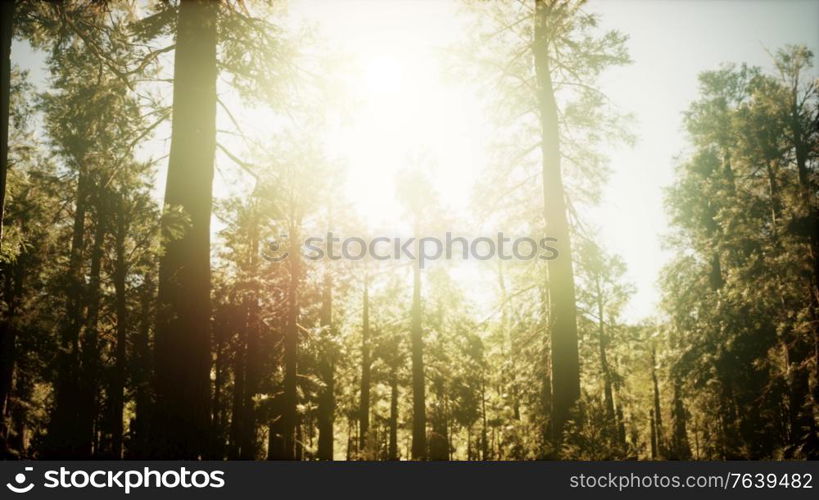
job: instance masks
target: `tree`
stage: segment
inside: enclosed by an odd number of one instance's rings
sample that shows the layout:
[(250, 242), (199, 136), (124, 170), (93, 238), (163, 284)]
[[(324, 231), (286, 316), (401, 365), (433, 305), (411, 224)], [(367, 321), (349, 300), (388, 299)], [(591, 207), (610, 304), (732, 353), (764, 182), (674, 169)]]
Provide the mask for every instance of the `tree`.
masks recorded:
[(164, 236), (159, 268), (159, 287), (155, 351), (157, 411), (152, 429), (157, 456), (194, 458), (202, 456), (207, 438), (209, 406), (210, 338), (210, 226), (216, 126), (217, 30), (218, 2), (183, 0), (179, 5), (174, 66), (173, 124), (165, 196), (167, 210), (181, 209), (189, 217), (190, 225), (181, 237), (171, 239)]
[[(409, 331), (412, 371), (413, 410), (412, 429), (412, 459), (417, 460), (426, 460), (428, 455), (427, 442), (426, 387), (424, 361), (424, 342), (423, 311), (421, 289), (421, 263), (417, 261), (412, 264), (412, 298), (409, 316)], [(416, 238), (420, 238), (423, 229), (430, 227), (430, 222), (436, 215), (436, 204), (429, 202), (432, 190), (428, 179), (420, 168), (430, 160), (423, 153), (411, 158), (415, 169), (402, 172), (397, 185), (398, 193), (412, 219), (412, 230)], [(416, 258), (420, 258), (421, 243), (416, 240), (415, 249)]]
[(7, 1), (0, 4), (0, 42), (2, 46), (0, 50), (0, 91), (0, 243), (3, 239), (3, 217), (5, 206), (7, 175), (9, 163), (9, 132), (11, 77), (11, 49), (13, 34), (13, 19), (15, 15), (15, 1)]
[[(109, 47), (108, 62), (89, 56), (82, 48), (91, 42), (91, 36), (102, 36), (97, 33), (80, 40), (79, 44), (56, 51), (49, 62), (57, 92), (43, 96), (41, 107), (47, 117), (48, 131), (55, 148), (76, 177), (76, 187), (70, 249), (64, 284), (66, 321), (62, 323), (55, 392), (55, 400), (46, 449), (48, 455), (53, 457), (76, 456), (89, 457), (95, 452), (93, 430), (98, 401), (96, 382), (99, 376), (99, 325), (104, 241), (110, 232), (105, 213), (110, 211), (111, 180), (128, 162), (133, 151), (133, 139), (143, 132), (138, 106), (126, 82), (118, 75), (108, 69), (108, 64), (123, 64), (130, 55), (126, 47), (112, 43)], [(123, 33), (123, 22), (114, 20), (106, 29)]]
[[(699, 411), (717, 420), (716, 429), (694, 430), (696, 456), (737, 457), (761, 457), (781, 453), (787, 456), (813, 456), (818, 438), (812, 414), (810, 373), (815, 343), (812, 293), (813, 269), (811, 236), (798, 228), (811, 217), (803, 193), (808, 157), (796, 152), (810, 136), (805, 125), (815, 105), (815, 94), (809, 84), (802, 88), (798, 74), (809, 64), (808, 53), (795, 46), (778, 53), (774, 62), (780, 76), (767, 75), (759, 68), (731, 65), (700, 75), (701, 95), (686, 114), (686, 125), (695, 149), (679, 168), (679, 180), (669, 194), (668, 203), (678, 231), (673, 240), (677, 247), (689, 249), (689, 254), (681, 254), (665, 274), (666, 308), (670, 314), (669, 344), (676, 357), (671, 367), (672, 431), (669, 454), (674, 457), (689, 457), (682, 393), (687, 391), (681, 373), (695, 373), (689, 393)], [(742, 411), (754, 406), (755, 412)]]
[(364, 283), (362, 313), (362, 334), (361, 349), (362, 353), (361, 370), (361, 382), (359, 411), (359, 430), (360, 436), (359, 445), (359, 449), (363, 451), (367, 449), (369, 431), (370, 409), (370, 393), (372, 360), (371, 359), (371, 345), (369, 286), (368, 277), (365, 270)]

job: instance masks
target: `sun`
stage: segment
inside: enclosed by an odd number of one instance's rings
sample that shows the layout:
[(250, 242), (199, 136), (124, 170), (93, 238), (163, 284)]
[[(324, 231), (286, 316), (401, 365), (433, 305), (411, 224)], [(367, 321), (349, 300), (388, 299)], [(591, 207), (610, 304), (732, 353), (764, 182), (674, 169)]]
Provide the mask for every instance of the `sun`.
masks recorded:
[(376, 56), (365, 62), (364, 71), (364, 85), (369, 94), (388, 95), (392, 95), (399, 94), (402, 90), (404, 78), (404, 69), (399, 61), (395, 58), (388, 56)]

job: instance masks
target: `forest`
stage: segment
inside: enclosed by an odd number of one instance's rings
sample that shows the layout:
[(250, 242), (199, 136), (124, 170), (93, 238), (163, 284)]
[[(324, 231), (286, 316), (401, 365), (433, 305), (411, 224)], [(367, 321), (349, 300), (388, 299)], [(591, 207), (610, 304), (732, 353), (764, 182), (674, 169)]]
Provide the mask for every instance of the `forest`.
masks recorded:
[[(669, 224), (661, 234), (670, 255), (658, 277), (658, 309), (651, 317), (636, 318), (626, 312), (637, 291), (624, 258), (610, 248), (584, 207), (600, 206), (607, 180), (620, 168), (607, 157), (611, 147), (629, 148), (636, 142), (628, 110), (613, 106), (606, 91), (606, 72), (634, 63), (629, 37), (583, 2), (559, 0), (452, 0), (464, 35), (441, 51), (436, 70), (458, 96), (474, 91), (481, 110), (461, 117), (488, 130), (465, 212), (451, 208), (452, 190), (467, 181), (455, 170), (448, 185), (436, 180), (451, 162), (404, 133), (401, 118), (414, 105), (395, 90), (403, 71), (388, 54), (363, 68), (323, 35), (322, 27), (294, 22), (287, 4), (278, 0), (2, 1), (2, 81), (0, 153), (0, 456), (7, 459), (395, 460), (794, 460), (819, 458), (819, 84), (810, 45), (770, 46), (764, 68), (738, 59), (698, 72), (698, 95), (676, 119), (686, 147), (667, 162), (674, 178), (662, 195)], [(489, 259), (440, 258), (421, 266), (417, 259), (305, 258), (302, 241), (334, 233), (344, 238), (494, 236), (500, 233), (549, 240), (555, 259)], [(397, 164), (388, 189), (375, 182), (378, 168), (351, 175), (369, 153), (375, 165)], [(356, 138), (353, 116), (385, 131), (383, 136)], [(450, 124), (443, 112), (415, 124), (436, 133)], [(386, 136), (406, 147), (382, 158)], [(390, 210), (399, 215), (383, 225), (371, 221)], [(344, 6), (355, 17), (368, 3)], [(37, 75), (28, 69), (36, 56), (43, 67)], [(331, 7), (308, 2), (307, 11)]]

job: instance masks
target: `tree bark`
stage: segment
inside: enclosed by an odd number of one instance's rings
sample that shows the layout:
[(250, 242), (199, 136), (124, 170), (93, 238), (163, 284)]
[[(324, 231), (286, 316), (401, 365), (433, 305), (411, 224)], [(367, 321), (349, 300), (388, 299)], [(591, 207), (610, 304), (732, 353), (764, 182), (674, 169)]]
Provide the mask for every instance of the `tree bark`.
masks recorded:
[(227, 322), (229, 332), (238, 332), (238, 340), (234, 354), (232, 366), (233, 376), (232, 407), (231, 412), (229, 457), (234, 460), (240, 458), (242, 446), (243, 408), (245, 389), (245, 379), (247, 352), (247, 329), (242, 325), (238, 324), (238, 306), (234, 304), (229, 304)]
[(359, 446), (359, 451), (363, 453), (367, 450), (369, 428), (371, 363), (370, 356), (370, 337), (368, 280), (365, 276), (363, 300), (362, 325), (362, 355), (359, 418), (360, 439)]
[(608, 344), (608, 338), (605, 331), (604, 312), (604, 306), (602, 294), (602, 290), (599, 275), (595, 281), (597, 298), (598, 320), (598, 339), (601, 368), (604, 380), (604, 394), (607, 420), (614, 425), (615, 421), (615, 411), (613, 398), (612, 381), (612, 376), (607, 357), (606, 349)]
[(664, 446), (663, 433), (662, 416), (660, 402), (660, 397), (658, 379), (656, 372), (656, 349), (653, 345), (651, 348), (651, 373), (653, 392), (653, 408), (654, 436), (657, 454), (664, 455)]
[(153, 441), (157, 457), (194, 459), (203, 455), (208, 444), (210, 389), (210, 227), (215, 146), (217, 64), (216, 59), (218, 2), (205, 0), (182, 0), (179, 7), (174, 67), (173, 113), (171, 144), (165, 198), (166, 208), (180, 207), (190, 219), (190, 225), (180, 238), (164, 238), (164, 252), (160, 258), (159, 289), (155, 350), (156, 374), (155, 382), (157, 407)]
[(284, 355), (285, 367), (282, 421), (283, 443), (284, 447), (282, 459), (287, 460), (296, 460), (296, 435), (298, 424), (297, 406), (298, 402), (297, 382), (298, 332), (298, 281), (299, 277), (297, 233), (293, 224), (290, 229), (290, 274), (287, 297), (287, 314), (284, 338)]
[(134, 339), (133, 354), (133, 385), (135, 392), (135, 415), (130, 425), (131, 441), (128, 448), (128, 458), (147, 458), (150, 452), (148, 440), (150, 432), (149, 427), (152, 419), (151, 414), (153, 410), (151, 398), (151, 376), (152, 370), (151, 341), (151, 328), (153, 321), (152, 311), (155, 300), (155, 292), (153, 271), (147, 271), (140, 292), (140, 323)]
[(398, 425), (398, 398), (399, 394), (398, 381), (397, 366), (392, 366), (390, 376), (390, 405), (389, 428), (388, 460), (395, 461), (399, 460), (398, 453), (397, 431)]
[(11, 72), (11, 48), (13, 36), (13, 20), (15, 13), (15, 1), (8, 0), (0, 3), (0, 42), (2, 46), (0, 56), (0, 243), (3, 239), (3, 226), (4, 222), (7, 173), (9, 165), (9, 141)]
[(101, 270), (103, 254), (103, 245), (107, 230), (105, 221), (104, 206), (101, 198), (97, 204), (96, 210), (97, 214), (92, 247), (88, 286), (86, 291), (87, 297), (87, 307), (82, 341), (81, 362), (81, 384), (75, 396), (78, 400), (74, 403), (78, 406), (78, 443), (82, 446), (80, 457), (90, 457), (99, 451), (94, 447), (95, 439), (95, 427), (97, 412), (97, 396), (99, 389), (100, 362), (99, 355), (99, 315), (101, 303)]
[(61, 330), (59, 352), (57, 356), (57, 378), (54, 384), (54, 405), (50, 420), (43, 454), (45, 458), (52, 459), (84, 457), (86, 452), (82, 442), (82, 434), (78, 426), (79, 419), (77, 399), (79, 386), (80, 366), (79, 362), (80, 340), (80, 331), (82, 327), (83, 299), (84, 293), (82, 268), (85, 245), (85, 225), (90, 187), (89, 173), (83, 167), (79, 173), (72, 233), (72, 239), (67, 274), (66, 297), (66, 320)]
[(413, 398), (412, 454), (413, 460), (426, 460), (427, 456), (426, 433), (425, 387), (423, 353), (423, 337), (422, 322), (420, 269), (416, 264), (413, 268), (413, 293), (411, 313), (411, 324), (410, 328)]
[(255, 208), (254, 221), (250, 231), (249, 252), (249, 264), (252, 276), (248, 295), (244, 301), (243, 309), (245, 322), (243, 326), (246, 330), (245, 379), (242, 405), (241, 448), (240, 458), (247, 460), (255, 459), (257, 446), (256, 441), (256, 411), (254, 397), (258, 393), (261, 375), (260, 358), (260, 323), (258, 277), (259, 235), (258, 218), (258, 212)]
[(691, 451), (687, 435), (686, 422), (686, 414), (682, 398), (682, 381), (675, 376), (673, 394), (672, 431), (672, 441), (670, 447), (670, 459), (681, 460), (691, 460)]
[(653, 409), (649, 410), (650, 420), (650, 458), (655, 461), (658, 457), (658, 445), (657, 432), (655, 418), (655, 413)]
[(16, 322), (18, 299), (21, 295), (25, 273), (24, 256), (18, 256), (17, 261), (0, 263), (2, 270), (2, 280), (0, 284), (3, 302), (5, 306), (2, 312), (2, 321), (0, 325), (0, 459), (14, 457), (13, 447), (11, 419), (12, 414), (10, 402), (14, 375), (16, 356)]
[(332, 280), (328, 272), (325, 278), (322, 296), (322, 304), (320, 322), (322, 329), (322, 334), (325, 338), (319, 362), (319, 369), (321, 378), (324, 385), (319, 396), (318, 419), (318, 428), (319, 434), (317, 455), (320, 460), (333, 460), (334, 454), (334, 412), (335, 408), (334, 351), (333, 343), (332, 294)]
[(569, 228), (561, 168), (560, 143), (557, 107), (552, 80), (549, 47), (553, 3), (542, 0), (535, 0), (534, 55), (541, 128), (542, 180), (546, 235), (556, 239), (553, 245), (560, 255), (548, 262), (549, 318), (551, 338), (553, 435), (558, 448), (562, 438), (563, 429), (580, 394), (580, 382), (574, 277)]
[(115, 235), (115, 259), (113, 277), (115, 292), (116, 333), (115, 354), (115, 364), (110, 397), (111, 415), (111, 453), (113, 458), (118, 459), (122, 458), (124, 392), (127, 362), (126, 355), (128, 320), (128, 312), (126, 294), (126, 284), (127, 266), (125, 245), (128, 227), (126, 220), (128, 216), (125, 212), (126, 207), (122, 200), (123, 195), (121, 193), (117, 227)]
[[(10, 53), (13, 35), (13, 20), (15, 9), (15, 2), (11, 0), (0, 3), (0, 42), (2, 46), (0, 56), (0, 245), (3, 240), (3, 235), (7, 173), (9, 165), (9, 142), (11, 67)], [(0, 442), (0, 453), (6, 453), (8, 430), (6, 418), (15, 357), (14, 353), (15, 334), (12, 322), (13, 314), (13, 298), (4, 293), (2, 299), (5, 305), (0, 330)], [(4, 263), (0, 267), (0, 271), (3, 275), (1, 280), (5, 284), (10, 278), (5, 274), (10, 272), (10, 266)]]

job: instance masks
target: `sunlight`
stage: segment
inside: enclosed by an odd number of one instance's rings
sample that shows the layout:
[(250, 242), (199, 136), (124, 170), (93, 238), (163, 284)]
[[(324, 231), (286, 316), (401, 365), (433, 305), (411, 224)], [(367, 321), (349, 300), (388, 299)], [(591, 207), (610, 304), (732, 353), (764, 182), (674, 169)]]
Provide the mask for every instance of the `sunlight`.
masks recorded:
[[(476, 115), (481, 111), (476, 97), (460, 87), (442, 81), (439, 60), (430, 46), (409, 50), (396, 42), (384, 41), (374, 52), (369, 43), (356, 50), (363, 61), (360, 72), (353, 75), (353, 88), (358, 89), (355, 99), (358, 104), (347, 121), (329, 134), (330, 149), (348, 164), (346, 192), (359, 214), (371, 228), (382, 227), (400, 231), (408, 230), (403, 221), (403, 210), (395, 196), (395, 179), (399, 172), (407, 168), (421, 168), (429, 176), (437, 195), (448, 209), (461, 213), (469, 209), (471, 188), (482, 167), (482, 123)], [(423, 155), (429, 161), (424, 165), (411, 165), (410, 157)]]
[(378, 94), (396, 94), (400, 92), (403, 82), (403, 69), (399, 61), (389, 56), (378, 56), (366, 62), (364, 77), (364, 85), (368, 92)]

